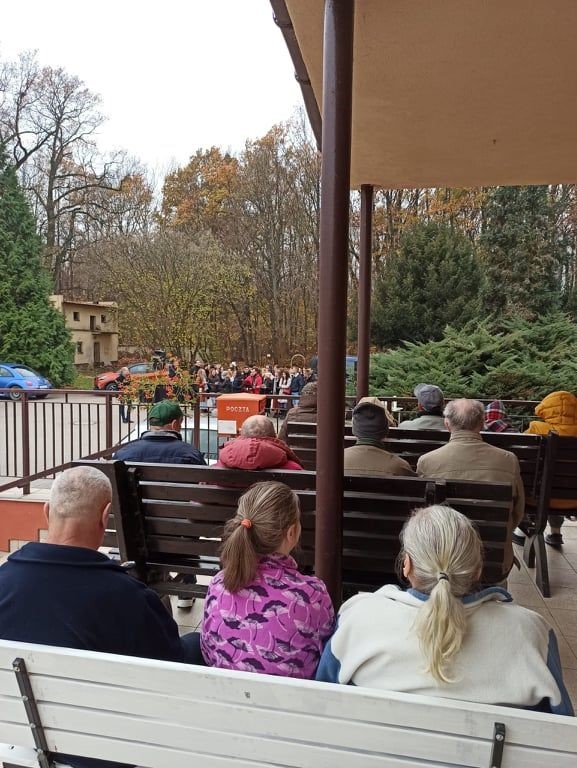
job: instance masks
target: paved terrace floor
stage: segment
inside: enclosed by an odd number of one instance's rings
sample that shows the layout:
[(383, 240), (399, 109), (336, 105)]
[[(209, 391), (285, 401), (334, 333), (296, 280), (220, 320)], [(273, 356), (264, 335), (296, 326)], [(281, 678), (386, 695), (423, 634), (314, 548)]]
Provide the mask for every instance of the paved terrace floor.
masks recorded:
[[(509, 579), (509, 590), (517, 603), (540, 613), (554, 629), (558, 640), (565, 682), (574, 705), (577, 711), (577, 522), (567, 522), (562, 529), (565, 543), (562, 552), (547, 547), (552, 597), (544, 599), (534, 584), (534, 573), (526, 567), (522, 560), (522, 548), (516, 546), (516, 553), (521, 565), (521, 570), (513, 569)], [(173, 598), (173, 612), (181, 634), (199, 629), (202, 617), (203, 600), (196, 600), (191, 610), (179, 610), (176, 606), (176, 598)], [(26, 542), (12, 541), (13, 551)], [(0, 553), (0, 563), (6, 559), (9, 553)]]

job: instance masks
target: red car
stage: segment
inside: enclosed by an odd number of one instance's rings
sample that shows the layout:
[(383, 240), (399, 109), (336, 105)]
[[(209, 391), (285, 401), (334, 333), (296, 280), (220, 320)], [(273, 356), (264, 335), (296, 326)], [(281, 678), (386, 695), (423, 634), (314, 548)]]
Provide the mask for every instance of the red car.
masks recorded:
[[(116, 380), (121, 370), (114, 372), (112, 371), (99, 374), (94, 378), (94, 389), (105, 390), (117, 390), (118, 386)], [(153, 364), (148, 362), (141, 362), (139, 363), (133, 363), (126, 366), (130, 372), (131, 378), (152, 377), (157, 375), (161, 372), (154, 370)]]

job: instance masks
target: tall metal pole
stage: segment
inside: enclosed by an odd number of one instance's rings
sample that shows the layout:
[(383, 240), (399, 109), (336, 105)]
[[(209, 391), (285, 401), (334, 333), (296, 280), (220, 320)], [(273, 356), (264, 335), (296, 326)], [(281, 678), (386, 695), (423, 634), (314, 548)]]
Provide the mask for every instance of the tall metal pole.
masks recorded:
[(351, 153), (351, 133), (354, 0), (326, 0), (324, 22), (323, 77), (323, 109), (319, 281), (319, 323), (318, 336), (320, 397), (318, 402), (315, 571), (325, 581), (335, 605), (339, 606), (341, 599), (342, 563), (342, 509), (343, 439), (345, 400), (346, 315), (348, 270), (350, 163)]
[(373, 185), (361, 185), (360, 253), (358, 303), (358, 353), (357, 376), (357, 400), (368, 395), (370, 351), (370, 319), (371, 297), (372, 249), (373, 199)]

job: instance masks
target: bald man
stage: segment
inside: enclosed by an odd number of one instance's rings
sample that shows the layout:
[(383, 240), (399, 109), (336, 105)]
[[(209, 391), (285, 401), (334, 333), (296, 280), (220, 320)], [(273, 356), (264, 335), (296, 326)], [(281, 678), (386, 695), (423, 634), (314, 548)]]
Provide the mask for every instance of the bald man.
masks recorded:
[[(53, 484), (49, 502), (44, 506), (48, 522), (48, 535), (45, 542), (31, 542), (12, 554), (0, 569), (0, 639), (43, 644), (164, 660), (196, 662), (197, 642), (190, 637), (179, 638), (178, 626), (169, 615), (156, 594), (99, 551), (105, 533), (112, 497), (111, 483), (101, 471), (93, 467), (75, 467), (60, 474)], [(85, 758), (69, 757), (65, 762), (76, 768), (117, 766), (119, 764)]]
[(514, 562), (512, 543), (512, 532), (524, 516), (524, 490), (518, 458), (512, 453), (486, 443), (482, 440), (481, 432), (484, 428), (485, 411), (482, 403), (469, 399), (458, 399), (450, 402), (444, 410), (445, 426), (451, 432), (449, 443), (420, 457), (417, 466), (417, 473), (423, 477), (437, 479), (453, 479), (511, 483), (513, 492), (513, 501), (508, 522), (508, 542), (506, 548), (503, 579), (507, 576)]

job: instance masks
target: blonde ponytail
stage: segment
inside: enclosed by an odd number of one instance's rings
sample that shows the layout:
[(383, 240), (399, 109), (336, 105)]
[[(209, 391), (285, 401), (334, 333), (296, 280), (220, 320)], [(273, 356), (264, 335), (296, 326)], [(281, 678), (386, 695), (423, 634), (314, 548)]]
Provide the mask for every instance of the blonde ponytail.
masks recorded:
[(453, 660), (460, 650), (466, 634), (466, 615), (461, 598), (470, 592), (473, 585), (478, 579), (482, 566), (482, 548), (479, 536), (473, 525), (464, 515), (449, 507), (436, 505), (415, 511), (404, 527), (401, 536), (403, 551), (411, 559), (413, 583), (418, 590), (430, 596), (419, 610), (415, 626), (421, 649), (426, 662), (426, 671), (439, 683), (450, 683), (455, 681), (450, 672)]

